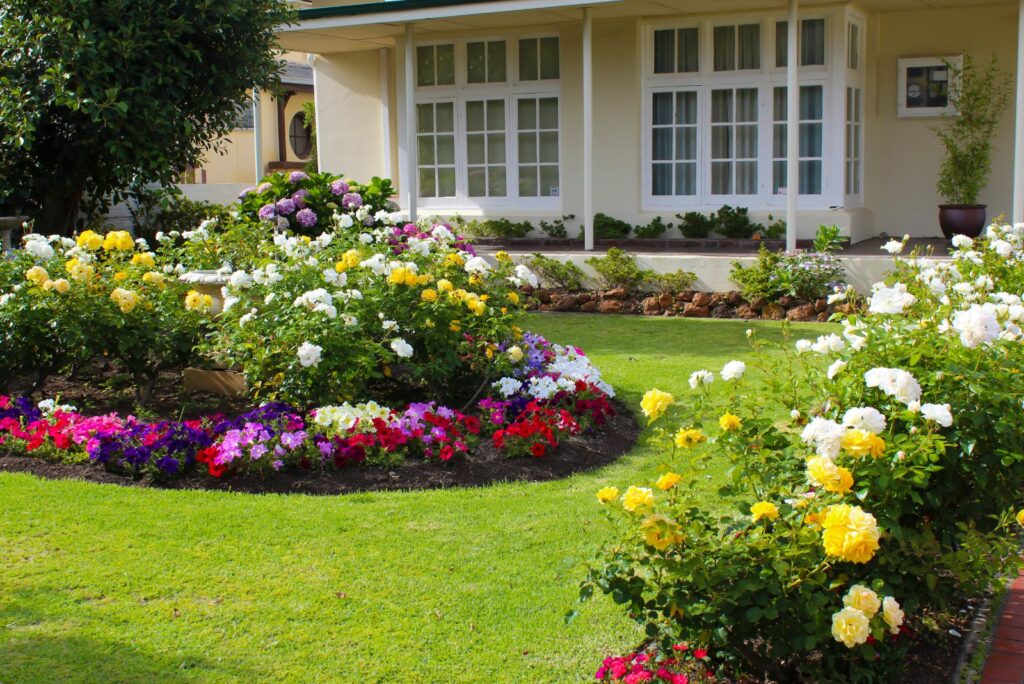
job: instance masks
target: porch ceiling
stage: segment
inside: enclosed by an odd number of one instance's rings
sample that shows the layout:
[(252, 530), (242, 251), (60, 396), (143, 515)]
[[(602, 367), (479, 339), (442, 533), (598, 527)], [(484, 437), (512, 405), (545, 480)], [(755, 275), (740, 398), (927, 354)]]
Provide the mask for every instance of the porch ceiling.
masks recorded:
[[(557, 3), (534, 3), (532, 8), (522, 10), (522, 2), (491, 2), (436, 8), (427, 13), (413, 13), (402, 11), (312, 19), (282, 29), (278, 37), (283, 49), (317, 53), (347, 52), (394, 46), (403, 37), (405, 22), (412, 21), (417, 34), (442, 33), (508, 27), (575, 23), (581, 20), (583, 4), (590, 5), (595, 21), (631, 17), (654, 17), (668, 15), (690, 15), (715, 13), (777, 11), (787, 6), (787, 0), (580, 0)], [(846, 4), (871, 12), (889, 12), (1018, 4), (1018, 0), (839, 0), (800, 0), (801, 7), (832, 6)]]

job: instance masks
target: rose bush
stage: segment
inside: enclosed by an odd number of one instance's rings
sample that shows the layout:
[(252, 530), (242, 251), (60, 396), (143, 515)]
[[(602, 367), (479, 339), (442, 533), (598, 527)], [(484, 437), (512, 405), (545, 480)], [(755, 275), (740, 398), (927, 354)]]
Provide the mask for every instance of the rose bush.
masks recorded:
[[(582, 599), (599, 590), (609, 594), (645, 627), (648, 637), (666, 648), (682, 639), (710, 644), (734, 673), (765, 675), (780, 681), (893, 681), (898, 675), (909, 640), (905, 619), (916, 620), (926, 611), (956, 609), (961, 596), (983, 593), (998, 573), (1014, 571), (1019, 563), (1019, 539), (1014, 518), (1024, 480), (1024, 434), (1017, 419), (1022, 400), (1024, 256), (1022, 227), (992, 226), (985, 241), (958, 239), (952, 259), (902, 258), (889, 282), (876, 286), (866, 315), (845, 317), (842, 332), (795, 342), (779, 356), (752, 336), (753, 353), (742, 368), (732, 361), (716, 379), (710, 371), (696, 372), (689, 382), (695, 393), (683, 401), (654, 390), (641, 403), (651, 422), (661, 421), (655, 436), (664, 442), (673, 471), (651, 487), (606, 488), (597, 493), (619, 535), (581, 586)], [(736, 510), (709, 509), (696, 493), (711, 451), (730, 460), (729, 482), (718, 494)]]

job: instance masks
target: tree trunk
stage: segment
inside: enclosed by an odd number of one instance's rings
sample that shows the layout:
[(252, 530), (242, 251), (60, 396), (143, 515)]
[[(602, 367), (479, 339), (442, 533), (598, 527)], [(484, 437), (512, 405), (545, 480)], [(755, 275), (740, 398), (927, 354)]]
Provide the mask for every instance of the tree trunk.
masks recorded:
[(70, 189), (57, 187), (42, 198), (42, 207), (34, 217), (35, 221), (34, 231), (43, 234), (57, 234), (69, 237), (74, 232), (84, 191), (82, 188)]

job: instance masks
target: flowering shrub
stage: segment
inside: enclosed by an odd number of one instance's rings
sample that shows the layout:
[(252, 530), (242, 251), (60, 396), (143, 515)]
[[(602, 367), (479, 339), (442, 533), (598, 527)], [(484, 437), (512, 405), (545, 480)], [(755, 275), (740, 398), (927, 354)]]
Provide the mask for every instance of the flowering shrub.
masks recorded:
[[(983, 592), (997, 572), (1012, 571), (1020, 559), (1014, 514), (1024, 482), (1024, 433), (1015, 417), (1020, 409), (1024, 275), (1022, 228), (992, 226), (987, 240), (958, 239), (952, 260), (902, 259), (890, 282), (876, 286), (867, 315), (844, 319), (842, 332), (800, 341), (773, 357), (754, 336), (752, 358), (727, 364), (718, 377), (701, 370), (689, 379), (694, 394), (683, 403), (664, 392), (650, 391), (641, 404), (667, 449), (672, 470), (650, 487), (604, 488), (597, 495), (620, 535), (581, 587), (584, 599), (597, 589), (614, 596), (663, 647), (684, 639), (705, 639), (735, 671), (767, 675), (776, 680), (874, 681), (897, 673), (911, 635), (903, 623), (926, 611), (954, 608), (959, 596)], [(730, 478), (719, 494), (738, 505), (733, 513), (707, 509), (693, 491), (706, 458), (705, 443), (730, 460)], [(758, 383), (747, 381), (751, 369), (759, 372)]]
[(600, 682), (627, 684), (640, 684), (647, 682), (666, 684), (693, 684), (716, 681), (707, 649), (699, 648), (692, 648), (686, 643), (675, 644), (669, 649), (662, 651), (657, 644), (652, 644), (642, 650), (623, 656), (605, 658), (595, 675), (595, 681)]

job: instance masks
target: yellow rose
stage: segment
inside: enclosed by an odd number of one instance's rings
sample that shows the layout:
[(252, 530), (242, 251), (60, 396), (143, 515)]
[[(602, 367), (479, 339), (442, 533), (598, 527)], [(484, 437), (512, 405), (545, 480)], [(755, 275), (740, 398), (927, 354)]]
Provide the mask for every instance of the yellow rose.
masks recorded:
[(141, 265), (147, 268), (155, 268), (155, 263), (154, 254), (147, 252), (134, 254), (131, 261), (135, 265)]
[(129, 251), (134, 249), (134, 242), (130, 234), (126, 231), (111, 231), (105, 235), (102, 244), (103, 249), (107, 251), (113, 251), (117, 250), (124, 251)]
[(354, 249), (350, 249), (345, 252), (342, 258), (344, 263), (350, 268), (358, 266), (362, 261), (360, 253)]
[(869, 619), (863, 612), (854, 608), (846, 607), (833, 615), (832, 626), (832, 634), (835, 640), (842, 643), (849, 648), (865, 643), (870, 633)]
[(869, 588), (859, 584), (851, 587), (843, 600), (845, 606), (859, 610), (865, 614), (869, 619), (877, 613), (881, 606), (881, 602), (877, 594)]
[(836, 465), (831, 459), (819, 456), (808, 458), (806, 470), (807, 479), (810, 484), (821, 487), (830, 492), (842, 494), (849, 492), (853, 484), (852, 473), (847, 469)]
[(26, 279), (32, 282), (41, 288), (45, 282), (49, 280), (49, 276), (46, 270), (39, 266), (33, 266), (26, 271), (25, 274)]
[(103, 244), (103, 238), (98, 234), (91, 230), (86, 230), (79, 234), (76, 239), (76, 243), (79, 247), (91, 251), (95, 251), (101, 248)]
[(430, 274), (421, 274), (416, 277), (415, 284), (421, 286), (429, 284), (433, 278)]
[(895, 598), (891, 597), (885, 597), (882, 603), (883, 618), (892, 634), (897, 634), (905, 619), (905, 615)]
[(502, 250), (497, 252), (496, 252), (494, 256), (497, 261), (502, 262), (511, 261), (511, 257), (508, 252)]
[(861, 457), (869, 455), (877, 458), (883, 455), (886, 447), (884, 440), (876, 435), (861, 429), (851, 429), (846, 432), (842, 439), (841, 444), (844, 451), (854, 457)]
[(120, 271), (115, 273), (113, 277), (115, 281), (120, 282), (124, 281), (128, 278), (128, 274), (124, 271)]
[(54, 290), (56, 286), (55, 281), (51, 280), (47, 280), (40, 285), (44, 291), (50, 291)]
[(478, 299), (473, 299), (467, 302), (467, 308), (471, 311), (478, 316), (482, 315), (486, 310), (486, 306), (484, 302), (477, 298)]
[(658, 489), (665, 491), (671, 489), (682, 479), (680, 475), (672, 472), (663, 474), (656, 482), (655, 485)]
[(656, 389), (652, 389), (645, 393), (641, 401), (641, 407), (644, 414), (648, 418), (649, 424), (654, 422), (659, 419), (674, 402), (674, 397), (670, 394)]
[(450, 280), (444, 279), (440, 279), (437, 283), (438, 290), (445, 292), (451, 292), (453, 289), (453, 285)]
[(627, 511), (638, 513), (645, 512), (653, 508), (655, 501), (652, 490), (649, 488), (630, 486), (622, 498), (623, 506)]
[(94, 270), (91, 265), (83, 263), (76, 259), (73, 259), (66, 263), (66, 268), (72, 279), (78, 281), (82, 281), (90, 279), (94, 274)]
[(1024, 526), (1024, 509), (1021, 509), (1016, 515), (1016, 520), (1020, 525)]
[(827, 509), (822, 523), (823, 529), (823, 545), (827, 555), (856, 563), (866, 563), (872, 559), (879, 546), (880, 532), (874, 517), (859, 507), (842, 504), (831, 506)]
[(111, 292), (110, 299), (117, 304), (122, 313), (129, 313), (136, 308), (140, 300), (137, 294), (132, 291), (121, 288), (117, 288)]
[(459, 321), (452, 321), (450, 324), (449, 329), (453, 332), (459, 332), (461, 329), (461, 325), (460, 327)]
[(767, 518), (771, 520), (777, 520), (779, 517), (779, 512), (777, 506), (773, 503), (765, 501), (760, 501), (751, 506), (750, 510), (753, 522), (757, 522), (763, 518)]
[(524, 353), (522, 349), (518, 346), (514, 345), (507, 350), (507, 352), (511, 360), (515, 363), (517, 363), (523, 359)]
[(644, 533), (644, 538), (646, 543), (658, 550), (663, 550), (674, 544), (681, 542), (683, 538), (680, 527), (674, 521), (660, 514), (648, 516), (640, 525)]
[(407, 274), (409, 274), (409, 270), (404, 267), (399, 267), (392, 270), (387, 279), (389, 284), (396, 285), (402, 284), (405, 282)]
[(421, 292), (421, 299), (426, 302), (434, 302), (437, 300), (438, 296), (437, 292), (432, 289), (426, 289)]
[(195, 290), (190, 290), (187, 294), (185, 300), (185, 306), (187, 310), (196, 311), (203, 313), (210, 311), (212, 307), (212, 296), (203, 294)]
[(460, 266), (464, 265), (465, 261), (458, 253), (448, 253), (443, 262), (445, 266)]
[(507, 300), (513, 304), (517, 304), (521, 301), (519, 295), (515, 292), (507, 292)]
[(160, 286), (165, 283), (166, 278), (161, 272), (151, 271), (144, 274), (142, 278), (143, 282), (148, 284)]
[(705, 441), (707, 439), (699, 429), (689, 428), (687, 429), (680, 429), (676, 434), (674, 438), (674, 443), (677, 448), (685, 449), (689, 449)]
[(739, 430), (742, 425), (742, 420), (737, 416), (730, 413), (726, 413), (720, 417), (719, 422), (721, 430), (729, 432)]
[(62, 294), (66, 294), (70, 289), (70, 284), (68, 280), (62, 278), (52, 281), (54, 288), (58, 293)]
[(616, 499), (619, 495), (619, 490), (615, 487), (605, 487), (597, 491), (596, 496), (599, 502), (605, 504)]

